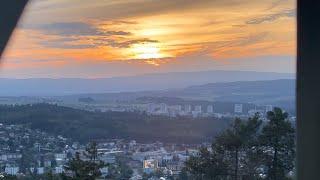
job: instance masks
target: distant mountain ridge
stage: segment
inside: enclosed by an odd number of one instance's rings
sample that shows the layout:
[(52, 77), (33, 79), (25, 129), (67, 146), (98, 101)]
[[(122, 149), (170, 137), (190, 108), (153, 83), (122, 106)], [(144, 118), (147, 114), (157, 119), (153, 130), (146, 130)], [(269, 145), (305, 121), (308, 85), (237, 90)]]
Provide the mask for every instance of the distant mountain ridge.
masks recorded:
[(249, 81), (226, 82), (222, 83), (210, 83), (202, 85), (192, 86), (185, 88), (173, 89), (154, 91), (126, 92), (118, 93), (82, 94), (57, 97), (61, 100), (67, 103), (78, 103), (79, 98), (92, 98), (95, 103), (101, 104), (113, 102), (151, 103), (164, 103), (171, 104), (177, 102), (182, 105), (181, 99), (182, 100), (189, 103), (193, 102), (202, 101), (213, 102), (244, 103), (260, 105), (274, 105), (294, 111), (295, 107), (295, 79), (281, 79), (279, 80)]
[(195, 86), (188, 87), (183, 89), (164, 92), (164, 93), (159, 96), (176, 97), (187, 99), (202, 100), (214, 101), (227, 102), (238, 102), (260, 104), (272, 104), (284, 107), (291, 109), (294, 109), (295, 101), (295, 80), (291, 79), (281, 79), (279, 80), (255, 81), (241, 81), (237, 82), (217, 83), (211, 83), (203, 85)]
[(247, 81), (272, 80), (281, 79), (293, 79), (295, 78), (294, 74), (284, 73), (263, 72), (241, 71), (225, 71), (220, 70), (216, 71), (183, 72), (177, 72), (153, 74), (149, 74), (126, 77), (103, 78), (93, 79), (69, 78), (54, 79), (46, 78), (14, 79), (0, 78), (0, 96), (41, 96), (64, 95), (92, 93), (130, 92), (141, 91), (150, 91), (181, 88), (185, 88), (190, 86), (201, 85), (211, 83), (224, 82)]
[(257, 81), (243, 81), (220, 83), (211, 83), (203, 85), (195, 86), (191, 86), (186, 88), (163, 91), (154, 92), (150, 93), (146, 92), (144, 96), (159, 97), (164, 97), (181, 98), (187, 100), (200, 101), (223, 102), (240, 102), (244, 103), (265, 104), (272, 104), (285, 107), (290, 109), (294, 109), (295, 101), (295, 80), (291, 79), (281, 79), (277, 80)]
[(226, 101), (237, 101), (241, 97), (256, 97), (267, 96), (267, 98), (274, 96), (295, 96), (295, 80), (289, 79), (281, 79), (277, 80), (255, 81), (243, 81), (220, 83), (211, 83), (203, 85), (196, 86), (192, 86), (178, 90), (169, 91), (167, 92), (169, 96), (174, 96), (185, 97), (193, 99), (213, 100)]

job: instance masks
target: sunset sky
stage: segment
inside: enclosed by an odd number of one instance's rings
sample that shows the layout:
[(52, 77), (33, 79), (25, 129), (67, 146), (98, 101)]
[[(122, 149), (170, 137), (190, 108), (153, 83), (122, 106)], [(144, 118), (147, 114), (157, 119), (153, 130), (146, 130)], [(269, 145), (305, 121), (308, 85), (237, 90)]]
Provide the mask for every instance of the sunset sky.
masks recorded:
[(295, 36), (296, 27), (295, 17), (295, 0), (34, 0), (29, 3), (4, 55), (0, 70), (0, 77), (20, 78), (39, 77), (57, 78), (62, 77), (81, 77), (88, 78), (126, 76), (149, 73), (184, 71), (221, 70), (242, 70), (280, 72), (295, 72), (295, 53), (296, 41)]

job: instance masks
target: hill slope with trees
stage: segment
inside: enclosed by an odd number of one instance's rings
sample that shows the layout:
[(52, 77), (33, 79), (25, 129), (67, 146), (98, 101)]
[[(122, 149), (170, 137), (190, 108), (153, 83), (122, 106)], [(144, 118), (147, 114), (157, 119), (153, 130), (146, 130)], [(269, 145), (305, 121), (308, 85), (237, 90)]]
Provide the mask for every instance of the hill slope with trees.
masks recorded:
[(87, 142), (91, 140), (108, 139), (115, 138), (134, 139), (143, 142), (152, 142), (157, 141), (181, 143), (188, 142), (201, 142), (207, 140), (208, 137), (213, 137), (220, 131), (228, 127), (230, 119), (220, 120), (212, 118), (202, 118), (196, 119), (181, 117), (173, 118), (161, 116), (150, 116), (142, 113), (130, 112), (90, 112), (61, 106), (45, 104), (36, 104), (30, 105), (0, 106), (0, 123), (15, 124), (27, 124), (34, 129), (39, 129), (51, 133), (65, 136), (81, 142)]

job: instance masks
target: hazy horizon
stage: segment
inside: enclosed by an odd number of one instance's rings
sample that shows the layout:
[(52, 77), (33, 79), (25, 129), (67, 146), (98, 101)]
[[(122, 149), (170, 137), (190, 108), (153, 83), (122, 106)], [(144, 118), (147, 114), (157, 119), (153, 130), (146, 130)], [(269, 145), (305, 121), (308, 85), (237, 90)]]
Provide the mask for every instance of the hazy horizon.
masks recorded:
[(16, 79), (0, 78), (0, 83), (4, 86), (0, 91), (0, 95), (55, 95), (68, 94), (91, 93), (125, 92), (172, 89), (179, 88), (183, 88), (195, 85), (202, 85), (210, 83), (249, 81), (263, 81), (268, 80), (291, 79), (295, 79), (295, 74), (283, 73), (257, 72), (251, 71), (198, 71), (196, 72), (176, 72), (156, 74), (148, 74), (133, 76), (106, 78), (89, 79), (85, 78), (59, 78), (55, 79), (49, 78), (36, 78)]
[(292, 73), (288, 72), (278, 72), (262, 71), (258, 71), (234, 70), (216, 70), (210, 69), (212, 70), (188, 71), (178, 71), (158, 72), (154, 72), (137, 74), (117, 76), (103, 77), (62, 77), (64, 76), (58, 77), (21, 77), (23, 78), (16, 77), (12, 77), (0, 76), (0, 79), (11, 79), (15, 80), (32, 79), (85, 79), (89, 80), (100, 79), (121, 78), (126, 78), (143, 76), (156, 75), (166, 75), (170, 74), (193, 73), (197, 73), (216, 72), (237, 72), (260, 73), (270, 73), (282, 75), (290, 75), (295, 76), (295, 72)]

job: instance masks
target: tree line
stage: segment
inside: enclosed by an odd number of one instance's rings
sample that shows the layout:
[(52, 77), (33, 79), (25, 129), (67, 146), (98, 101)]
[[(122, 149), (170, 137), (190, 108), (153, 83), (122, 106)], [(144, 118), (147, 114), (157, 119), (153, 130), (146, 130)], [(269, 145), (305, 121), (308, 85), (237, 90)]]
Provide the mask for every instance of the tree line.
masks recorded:
[(267, 121), (262, 121), (258, 115), (246, 120), (235, 119), (231, 126), (216, 137), (210, 148), (200, 148), (198, 155), (192, 157), (186, 162), (186, 166), (180, 175), (180, 179), (223, 180), (257, 180), (261, 179), (278, 180), (292, 179), (294, 174), (295, 154), (295, 129), (288, 119), (288, 114), (279, 108), (274, 108), (274, 110), (267, 113)]
[(0, 123), (9, 124), (23, 124), (27, 125), (32, 129), (39, 129), (48, 133), (57, 135), (61, 135), (84, 144), (90, 143), (90, 141), (108, 138), (115, 138), (132, 140), (133, 139), (144, 143), (148, 143), (156, 141), (171, 143), (196, 143), (208, 141), (207, 137), (213, 137), (222, 129), (227, 127), (232, 119), (225, 119), (221, 120), (213, 117), (198, 118), (196, 121), (191, 117), (173, 117), (149, 115), (139, 112), (93, 112), (67, 107), (41, 103), (42, 104), (22, 105), (0, 105)]

